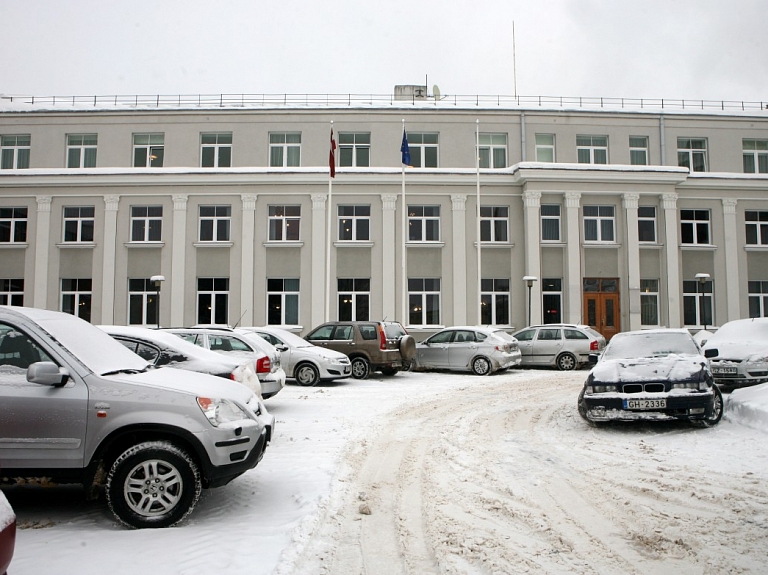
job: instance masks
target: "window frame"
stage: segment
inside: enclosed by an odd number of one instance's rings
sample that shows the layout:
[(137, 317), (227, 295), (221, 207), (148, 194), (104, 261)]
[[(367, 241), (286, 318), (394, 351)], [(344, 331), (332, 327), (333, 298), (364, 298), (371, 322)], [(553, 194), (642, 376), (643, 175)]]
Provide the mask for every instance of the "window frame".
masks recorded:
[[(583, 164), (606, 165), (609, 163), (609, 156), (608, 152), (609, 140), (607, 135), (576, 135), (577, 163)], [(589, 161), (583, 161), (583, 156), (580, 152), (587, 152), (589, 157)], [(600, 152), (604, 153), (604, 158), (598, 158)], [(604, 143), (596, 143), (596, 141), (604, 141)], [(604, 161), (595, 161), (598, 159), (604, 159)], [(589, 145), (585, 142), (589, 138)]]
[[(0, 206), (0, 244), (26, 244), (29, 221), (28, 214), (28, 208), (25, 206)], [(8, 239), (4, 239), (5, 235), (7, 229)]]
[[(217, 324), (228, 325), (229, 309), (230, 282), (228, 277), (198, 277), (196, 284), (196, 308), (195, 312), (198, 324)], [(203, 314), (206, 296), (210, 298), (210, 303), (209, 312)]]
[(96, 167), (98, 142), (98, 134), (67, 134), (66, 158), (67, 168), (87, 168)]
[[(290, 326), (299, 325), (300, 311), (300, 278), (267, 278), (267, 306), (266, 315), (267, 321), (266, 325), (279, 326)], [(279, 315), (279, 323), (274, 321), (276, 317), (275, 313)]]
[[(638, 240), (640, 243), (653, 244), (657, 244), (657, 213), (656, 206), (640, 205), (642, 206), (638, 206)], [(643, 236), (649, 233), (653, 235), (652, 239), (643, 239)], [(641, 212), (651, 210), (653, 211), (653, 215), (644, 214)], [(644, 233), (642, 223), (645, 223), (647, 228)]]
[[(410, 326), (431, 327), (435, 327), (440, 325), (441, 307), (441, 278), (408, 278), (407, 282), (408, 284), (408, 317)], [(414, 318), (420, 319), (420, 322), (413, 322)]]
[[(629, 136), (629, 143), (630, 165), (649, 165), (649, 140), (648, 136)], [(637, 161), (637, 155), (641, 153), (644, 161)]]
[[(198, 206), (198, 241), (201, 243), (230, 243), (232, 235), (231, 229), (232, 223), (232, 209), (231, 205), (219, 204), (202, 204)], [(210, 223), (210, 239), (204, 238), (204, 227), (209, 221)], [(213, 214), (203, 214), (203, 210), (209, 210), (213, 209)], [(226, 237), (219, 237), (221, 235)]]
[[(640, 312), (641, 326), (646, 327), (658, 327), (660, 324), (660, 295), (659, 288), (661, 284), (660, 279), (656, 278), (646, 278), (640, 280), (640, 304), (641, 310)], [(649, 322), (645, 320), (651, 315), (655, 317), (655, 322)]]
[[(233, 166), (233, 132), (200, 132), (200, 167), (205, 168), (228, 168)], [(212, 155), (210, 159), (206, 157), (206, 150), (212, 150)], [(222, 155), (223, 150), (228, 150), (228, 155)], [(214, 141), (205, 141), (212, 139)]]
[[(768, 210), (745, 210), (744, 214), (745, 222), (745, 244), (751, 246), (768, 246)], [(756, 219), (748, 219), (753, 214)]]
[[(92, 311), (93, 289), (92, 278), (61, 278), (60, 283), (60, 311), (70, 314), (90, 322)], [(67, 303), (68, 298), (71, 298), (71, 305)]]
[[(541, 283), (542, 289), (542, 324), (558, 324), (562, 323), (563, 307), (562, 278), (543, 278)], [(549, 310), (554, 306), (554, 311)]]
[[(688, 168), (690, 172), (705, 172), (709, 171), (708, 156), (708, 143), (707, 138), (700, 138), (678, 137), (677, 142), (678, 166)], [(701, 143), (702, 147), (695, 147), (693, 143)], [(697, 163), (697, 157), (701, 163)], [(698, 170), (697, 166), (703, 168)]]
[[(584, 242), (592, 244), (613, 244), (617, 243), (616, 222), (616, 206), (608, 204), (602, 205), (584, 205), (582, 214), (584, 237)], [(595, 238), (589, 237), (592, 230), (588, 230), (588, 222), (595, 222)], [(604, 236), (609, 229), (604, 225), (610, 222), (610, 239), (605, 239)], [(587, 210), (591, 211), (594, 207), (598, 210), (596, 215), (587, 214)], [(608, 210), (610, 210), (610, 215), (605, 214)]]
[[(440, 166), (439, 157), (439, 132), (407, 132), (407, 136), (411, 160), (411, 167), (418, 168), (437, 168)], [(427, 156), (429, 156), (429, 161), (430, 165), (427, 165)], [(420, 165), (415, 165), (417, 160)], [(434, 150), (434, 154), (430, 151)]]
[[(285, 168), (301, 166), (301, 132), (269, 132), (269, 146), (268, 150), (269, 156), (269, 167)], [(277, 158), (275, 154), (276, 150), (280, 152), (279, 156), (280, 162), (276, 162)]]
[[(535, 134), (535, 161), (542, 163), (556, 163), (556, 134)], [(545, 150), (551, 152), (551, 159), (542, 159), (540, 156), (540, 151), (542, 154)], [(547, 137), (551, 138), (551, 143), (540, 143), (540, 136), (542, 139)]]
[[(508, 167), (508, 137), (506, 133), (481, 133), (479, 135), (478, 149), (479, 167), (484, 168), (499, 169)], [(500, 153), (504, 155), (500, 158), (496, 156)]]
[(268, 242), (280, 243), (300, 241), (301, 235), (301, 204), (274, 204), (268, 206)]
[[(133, 167), (145, 168), (158, 168), (163, 167), (164, 157), (164, 133), (133, 133)], [(144, 151), (144, 161), (140, 163), (137, 154)], [(137, 139), (141, 139), (146, 138), (146, 143), (137, 143)]]
[(485, 244), (505, 243), (509, 243), (509, 206), (485, 206), (481, 205), (480, 210), (481, 242)]
[(338, 298), (337, 321), (370, 321), (370, 305), (371, 299), (370, 278), (337, 278), (337, 290)]
[[(89, 244), (94, 242), (95, 216), (95, 206), (63, 206), (62, 243), (70, 244), (85, 243)], [(75, 240), (70, 238), (73, 231), (74, 231)], [(79, 210), (75, 216), (73, 210)], [(74, 223), (74, 230), (72, 228), (70, 224)], [(83, 216), (83, 210), (87, 213)], [(70, 215), (67, 215), (69, 210)]]
[[(441, 205), (428, 205), (414, 204), (408, 206), (408, 243), (439, 243), (441, 235), (440, 209)], [(415, 228), (413, 224), (418, 224), (418, 234), (414, 233)], [(426, 212), (437, 212), (432, 214)], [(415, 238), (416, 234), (420, 237)]]
[[(707, 246), (711, 245), (712, 232), (711, 225), (711, 209), (687, 209), (680, 209), (680, 241), (682, 245), (698, 245)], [(706, 235), (706, 241), (700, 241), (700, 235)], [(686, 240), (690, 237), (691, 241)], [(706, 214), (706, 218), (702, 217)]]
[[(768, 173), (768, 139), (750, 138), (742, 139), (743, 169), (744, 173), (759, 173), (761, 174)], [(748, 162), (751, 162), (751, 169), (748, 169)]]
[[(683, 281), (683, 322), (685, 326), (694, 326), (696, 327), (706, 325), (710, 326), (714, 325), (713, 321), (714, 315), (714, 280), (710, 279), (705, 281), (703, 286), (700, 285), (700, 281), (696, 279)], [(692, 312), (695, 312), (694, 322), (690, 321)], [(702, 313), (708, 321), (702, 322)], [(691, 306), (691, 302), (694, 302), (694, 307)], [(691, 290), (695, 287), (695, 291)]]
[(0, 305), (20, 306), (24, 306), (24, 278), (2, 278), (0, 281)]
[(371, 132), (339, 132), (338, 137), (338, 167), (370, 167), (371, 163), (370, 153), (371, 151)]
[[(159, 324), (158, 315), (158, 300), (157, 296), (158, 292), (149, 278), (128, 278), (128, 315), (126, 320), (128, 325), (150, 326)], [(134, 311), (138, 311), (141, 318), (141, 322), (132, 321), (136, 315)]]
[[(31, 150), (31, 135), (27, 134), (8, 134), (4, 135), (0, 135), (0, 169), (28, 169), (30, 160)], [(26, 139), (22, 143), (18, 143), (20, 139)]]
[[(163, 205), (130, 205), (130, 243), (154, 243), (162, 241)], [(141, 237), (137, 239), (137, 224), (141, 224)], [(137, 210), (145, 210), (146, 214), (137, 215)], [(150, 214), (150, 210), (156, 210), (159, 209), (159, 214)]]
[[(562, 243), (562, 230), (561, 226), (562, 222), (562, 206), (559, 204), (542, 204), (540, 205), (541, 243)], [(556, 222), (557, 239), (543, 237), (545, 234), (545, 227), (552, 227), (550, 226), (545, 226), (545, 221), (551, 221)], [(551, 208), (557, 208), (557, 215), (553, 214), (544, 214), (544, 207)]]
[(481, 312), (480, 325), (506, 326), (510, 326), (510, 306), (511, 298), (509, 278), (486, 278), (481, 280), (481, 291), (480, 295), (481, 299)]
[[(371, 214), (371, 208), (370, 204), (341, 204), (337, 206), (337, 241), (346, 243), (365, 242), (370, 242)], [(348, 233), (341, 234), (345, 229), (345, 225), (349, 225)], [(352, 213), (342, 214), (341, 211), (349, 211)], [(343, 237), (349, 235), (349, 237)]]
[[(748, 280), (748, 306), (749, 318), (768, 317), (768, 280)], [(757, 314), (753, 313), (757, 307)]]

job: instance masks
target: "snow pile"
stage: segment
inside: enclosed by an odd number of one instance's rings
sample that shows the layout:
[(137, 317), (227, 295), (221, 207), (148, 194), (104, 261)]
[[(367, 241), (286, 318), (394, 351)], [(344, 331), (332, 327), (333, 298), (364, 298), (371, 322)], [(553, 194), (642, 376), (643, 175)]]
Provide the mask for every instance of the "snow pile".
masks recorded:
[(3, 492), (0, 490), (0, 531), (15, 521), (15, 515)]
[(726, 403), (724, 417), (730, 421), (746, 426), (763, 431), (768, 432), (768, 384), (763, 384), (752, 387), (737, 389), (732, 392)]

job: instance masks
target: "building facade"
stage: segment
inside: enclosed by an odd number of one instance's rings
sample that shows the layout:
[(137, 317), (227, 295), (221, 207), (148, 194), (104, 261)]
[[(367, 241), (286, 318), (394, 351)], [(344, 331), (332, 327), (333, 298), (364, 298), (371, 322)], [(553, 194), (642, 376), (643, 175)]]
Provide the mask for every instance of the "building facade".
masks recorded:
[[(419, 338), (445, 325), (494, 324), (510, 329), (541, 322), (589, 323), (605, 334), (656, 326), (703, 328), (739, 318), (768, 315), (768, 110), (710, 110), (459, 104), (449, 101), (394, 101), (370, 104), (198, 105), (84, 104), (24, 101), (0, 104), (0, 303), (68, 311), (98, 324), (181, 325), (200, 323), (285, 326), (302, 334), (326, 319), (397, 319)], [(402, 168), (401, 142), (406, 131), (412, 167)], [(329, 175), (331, 127), (335, 144), (335, 178)]]

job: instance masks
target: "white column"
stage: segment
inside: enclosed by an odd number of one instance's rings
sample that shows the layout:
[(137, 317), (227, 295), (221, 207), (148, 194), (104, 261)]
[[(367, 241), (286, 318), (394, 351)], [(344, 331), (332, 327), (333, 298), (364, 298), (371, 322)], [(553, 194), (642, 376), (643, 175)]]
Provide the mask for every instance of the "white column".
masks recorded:
[[(467, 282), (469, 274), (467, 269), (466, 244), (466, 207), (467, 195), (461, 194), (451, 195), (453, 216), (452, 244), (452, 274), (453, 304), (453, 325), (467, 325), (467, 309), (469, 302), (467, 295)], [(475, 302), (479, 301), (480, 293), (480, 286), (478, 285), (477, 290)], [(480, 317), (476, 321), (479, 326)]]
[(623, 203), (625, 210), (626, 234), (626, 250), (628, 281), (629, 309), (629, 320), (630, 330), (637, 330), (641, 328), (640, 261), (638, 222), (638, 204), (640, 195), (636, 193), (624, 193), (623, 198)]
[(104, 229), (102, 255), (102, 293), (101, 324), (114, 325), (115, 274), (117, 223), (117, 217), (120, 196), (115, 195), (104, 196), (105, 208)]
[[(524, 275), (537, 277), (538, 281), (534, 282), (529, 295), (527, 286), (522, 282), (522, 278), (511, 278), (511, 281), (519, 281), (523, 287), (526, 299), (530, 296), (530, 324), (540, 324), (542, 320), (541, 283), (540, 224), (540, 206), (541, 192), (534, 191), (523, 192), (525, 240), (525, 271)], [(529, 321), (526, 313), (524, 314), (524, 323)]]
[(242, 194), (241, 198), (242, 204), (242, 227), (241, 240), (242, 244), (241, 257), (241, 291), (240, 312), (243, 315), (239, 325), (250, 326), (254, 324), (254, 283), (255, 279), (254, 254), (255, 232), (255, 210), (258, 196), (254, 194)]
[[(170, 285), (170, 326), (185, 326), (184, 313), (185, 291), (186, 246), (187, 203), (188, 195), (173, 195), (174, 206), (172, 244), (172, 255)], [(161, 299), (160, 305), (164, 304)], [(160, 314), (163, 312), (161, 306)]]
[(326, 261), (325, 252), (327, 240), (327, 233), (332, 233), (331, 230), (326, 230), (326, 209), (331, 209), (331, 206), (326, 206), (328, 196), (324, 194), (312, 194), (311, 198), (312, 202), (312, 234), (311, 257), (311, 326), (318, 325), (332, 318), (325, 318), (326, 298), (330, 298), (330, 293), (326, 294), (326, 273), (331, 274), (331, 270), (326, 270)]
[(382, 274), (381, 278), (382, 296), (382, 318), (397, 318), (406, 326), (407, 318), (398, 318), (396, 302), (396, 289), (398, 276), (396, 264), (396, 250), (398, 245), (396, 239), (396, 224), (395, 220), (398, 195), (381, 195), (383, 211), (382, 216)]
[(681, 287), (679, 265), (679, 241), (676, 203), (679, 195), (675, 193), (667, 193), (662, 195), (662, 205), (664, 210), (665, 230), (666, 280), (668, 307), (668, 327), (675, 328), (682, 327), (681, 316)]
[(581, 193), (575, 192), (565, 192), (566, 216), (566, 279), (565, 307), (567, 311), (568, 323), (583, 324), (582, 311), (582, 285), (580, 231), (579, 210)]
[(724, 216), (725, 262), (726, 275), (727, 321), (731, 321), (740, 318), (740, 291), (739, 286), (738, 249), (736, 211), (737, 200), (729, 198), (722, 199)]
[[(37, 208), (35, 250), (34, 275), (34, 289), (32, 301), (32, 306), (43, 309), (48, 309), (47, 295), (48, 291), (48, 269), (50, 241), (50, 217), (52, 196), (36, 196)], [(56, 287), (54, 292), (58, 294), (58, 287)], [(25, 286), (25, 291), (29, 288)]]

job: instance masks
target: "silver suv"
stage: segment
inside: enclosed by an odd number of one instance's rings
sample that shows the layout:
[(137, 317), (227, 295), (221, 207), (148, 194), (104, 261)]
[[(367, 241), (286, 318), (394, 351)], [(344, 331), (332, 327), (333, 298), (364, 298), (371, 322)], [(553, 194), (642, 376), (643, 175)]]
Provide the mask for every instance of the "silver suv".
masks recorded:
[(97, 328), (73, 315), (29, 308), (0, 306), (0, 459), (3, 465), (2, 478), (46, 477), (55, 482), (84, 484), (88, 495), (94, 497), (104, 488), (110, 509), (119, 521), (133, 528), (172, 526), (186, 517), (196, 505), (202, 488), (222, 486), (259, 463), (270, 440), (275, 420), (252, 391), (240, 384), (209, 375), (167, 368), (156, 368)]

